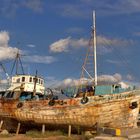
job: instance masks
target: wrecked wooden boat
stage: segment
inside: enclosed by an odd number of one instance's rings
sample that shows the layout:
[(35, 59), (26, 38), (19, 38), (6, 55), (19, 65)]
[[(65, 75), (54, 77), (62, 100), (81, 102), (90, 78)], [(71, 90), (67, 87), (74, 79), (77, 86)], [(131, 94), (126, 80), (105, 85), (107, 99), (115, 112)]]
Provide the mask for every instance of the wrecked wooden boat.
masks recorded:
[[(134, 95), (139, 91), (137, 91), (133, 89), (125, 89), (125, 91), (121, 92), (122, 88), (115, 88), (115, 86), (111, 86), (107, 87), (110, 88), (110, 93), (108, 89), (107, 92), (110, 94), (104, 95), (95, 95), (100, 91), (98, 88), (102, 88), (102, 86), (99, 86), (94, 92), (95, 96), (78, 97), (69, 99), (62, 100), (56, 99), (58, 100), (52, 99), (45, 99), (33, 100), (35, 99), (27, 100), (22, 100), (18, 97), (17, 99), (15, 96), (17, 94), (14, 94), (14, 97), (4, 98), (0, 100), (0, 116), (3, 118), (9, 118), (16, 120), (17, 122), (21, 122), (27, 124), (33, 123), (34, 124), (44, 124), (48, 126), (51, 125), (57, 126), (68, 125), (79, 126), (83, 128), (91, 128), (95, 126), (103, 126), (117, 128), (132, 127), (136, 127), (137, 125), (137, 118), (139, 110), (139, 102), (136, 96)], [(118, 89), (119, 91), (121, 93), (118, 93)], [(94, 93), (89, 93), (92, 94)]]
[[(18, 122), (27, 126), (36, 125), (41, 125), (43, 124), (49, 127), (52, 126), (57, 127), (61, 127), (71, 125), (75, 127), (77, 126), (84, 129), (88, 128), (92, 129), (94, 127), (109, 127), (118, 128), (137, 127), (137, 119), (139, 111), (139, 98), (135, 95), (140, 92), (134, 88), (136, 87), (130, 86), (126, 88), (122, 88), (120, 84), (106, 85), (97, 85), (97, 70), (95, 65), (95, 73), (94, 84), (86, 86), (84, 89), (80, 88), (77, 92), (73, 98), (65, 99), (60, 99), (53, 96), (53, 92), (51, 89), (49, 94), (46, 95), (43, 87), (39, 91), (35, 89), (42, 87), (43, 85), (42, 79), (38, 78), (38, 76), (33, 77), (29, 75), (28, 76), (22, 75), (13, 77), (13, 85), (8, 89), (8, 93), (3, 96), (0, 100), (0, 118), (4, 120), (10, 119), (9, 121), (13, 126)], [(93, 37), (94, 47), (96, 51), (96, 41), (95, 22), (94, 20)], [(96, 52), (95, 50), (94, 55), (95, 64), (96, 64)], [(95, 20), (95, 12), (93, 15)], [(87, 73), (92, 79), (92, 78), (88, 72)], [(26, 88), (30, 86), (30, 88)], [(36, 86), (39, 85), (39, 87)]]

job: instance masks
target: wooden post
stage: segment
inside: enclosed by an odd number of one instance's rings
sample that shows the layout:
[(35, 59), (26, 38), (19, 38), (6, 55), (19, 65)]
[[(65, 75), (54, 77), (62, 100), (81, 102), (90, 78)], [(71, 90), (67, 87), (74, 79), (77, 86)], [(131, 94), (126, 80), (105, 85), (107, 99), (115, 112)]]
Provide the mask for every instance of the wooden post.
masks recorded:
[(79, 136), (80, 134), (80, 126), (77, 126), (77, 132)]
[(46, 133), (45, 132), (45, 124), (42, 124), (42, 134)]
[(69, 125), (68, 128), (68, 137), (71, 137), (71, 125)]
[(1, 129), (3, 124), (3, 120), (1, 120), (0, 125), (0, 129)]
[(22, 124), (18, 123), (17, 130), (16, 131), (16, 135), (18, 135), (19, 134), (20, 126)]

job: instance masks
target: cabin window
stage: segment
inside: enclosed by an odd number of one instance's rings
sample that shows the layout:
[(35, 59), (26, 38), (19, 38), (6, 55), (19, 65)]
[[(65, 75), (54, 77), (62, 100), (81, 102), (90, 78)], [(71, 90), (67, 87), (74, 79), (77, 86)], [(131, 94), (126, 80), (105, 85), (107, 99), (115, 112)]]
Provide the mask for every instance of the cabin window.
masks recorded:
[(20, 83), (20, 78), (19, 78), (15, 81), (18, 83)]
[(35, 78), (33, 78), (33, 82), (35, 82)]
[(37, 79), (39, 80), (39, 85), (41, 83), (40, 80), (41, 79)]
[(43, 80), (41, 80), (41, 85), (43, 85)]
[(37, 78), (33, 78), (33, 82), (36, 82), (37, 84), (38, 80)]
[(32, 82), (32, 77), (30, 77), (29, 82)]
[(22, 77), (22, 82), (25, 82), (25, 77)]

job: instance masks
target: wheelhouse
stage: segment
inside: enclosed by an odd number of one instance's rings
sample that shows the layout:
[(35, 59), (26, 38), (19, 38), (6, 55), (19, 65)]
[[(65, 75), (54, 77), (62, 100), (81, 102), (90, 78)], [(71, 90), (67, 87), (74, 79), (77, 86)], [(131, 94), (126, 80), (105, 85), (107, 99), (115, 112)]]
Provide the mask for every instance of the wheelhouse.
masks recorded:
[[(31, 75), (16, 75), (12, 77), (11, 82), (10, 88), (7, 90), (11, 90), (18, 91), (22, 89), (22, 91), (31, 92), (33, 92), (35, 86), (36, 93), (44, 94), (45, 87), (44, 84), (44, 79), (40, 77), (36, 77)], [(35, 85), (36, 83), (36, 87)]]

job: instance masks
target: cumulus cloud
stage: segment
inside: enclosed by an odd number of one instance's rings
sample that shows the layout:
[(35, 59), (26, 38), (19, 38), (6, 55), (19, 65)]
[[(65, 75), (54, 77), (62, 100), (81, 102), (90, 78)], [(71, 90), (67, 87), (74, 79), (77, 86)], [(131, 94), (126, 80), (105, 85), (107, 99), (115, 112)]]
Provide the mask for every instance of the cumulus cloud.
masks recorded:
[[(62, 81), (57, 81), (57, 83), (53, 84), (57, 87), (64, 88), (73, 86), (77, 86), (84, 85), (88, 83), (89, 84), (94, 84), (94, 79), (90, 79), (85, 77), (83, 78), (78, 79), (72, 78), (67, 78)], [(115, 75), (102, 75), (98, 76), (98, 83), (99, 85), (104, 84), (102, 85), (110, 84), (114, 84), (122, 82), (122, 76), (118, 73), (113, 74)]]
[(131, 46), (134, 42), (132, 40), (128, 40), (115, 38), (108, 38), (104, 36), (97, 36), (97, 43), (101, 46), (105, 46), (109, 45), (114, 46), (126, 46), (131, 44)]
[[(27, 56), (26, 57), (27, 52), (22, 50), (22, 51), (17, 49), (16, 47), (14, 48), (8, 45), (10, 44), (8, 44), (10, 39), (9, 33), (5, 31), (1, 31), (0, 34), (0, 61), (6, 60), (7, 59), (11, 59), (15, 58), (16, 55), (19, 50), (20, 54), (24, 54), (26, 56), (23, 59), (23, 60), (27, 62), (38, 63), (42, 63), (49, 64), (54, 62), (57, 60), (52, 56), (47, 56), (33, 55)], [(30, 47), (36, 47), (32, 44), (27, 45)]]
[(113, 75), (102, 75), (98, 77), (98, 80), (99, 84), (108, 84), (121, 82), (122, 78), (123, 77), (119, 74), (117, 73)]
[(49, 64), (54, 62), (57, 60), (52, 56), (44, 56), (36, 55), (32, 55), (30, 56), (25, 56), (23, 59), (23, 61), (27, 62), (36, 63), (40, 63)]
[(17, 48), (12, 48), (14, 47), (9, 46), (8, 42), (9, 43), (10, 36), (9, 38), (9, 33), (5, 31), (1, 31), (0, 34), (0, 61), (7, 59), (13, 59), (15, 56), (18, 50)]
[(88, 45), (89, 41), (89, 40), (82, 38), (78, 39), (75, 39), (71, 40), (70, 45), (70, 46), (77, 47), (84, 47)]
[(73, 39), (70, 37), (69, 37), (65, 39), (61, 39), (53, 43), (49, 46), (51, 52), (56, 52), (57, 53), (64, 52), (68, 52), (71, 46), (72, 47), (81, 47), (89, 45), (88, 44), (88, 40), (82, 38), (78, 39)]
[[(85, 78), (87, 77), (77, 79), (73, 78), (67, 78), (63, 80), (56, 79), (55, 77), (49, 76), (45, 78), (46, 84), (47, 87), (56, 88), (61, 88), (61, 89), (74, 86), (78, 87), (78, 86), (82, 85), (86, 85), (87, 83), (93, 85), (94, 83), (94, 79)], [(132, 80), (134, 79), (131, 79), (133, 76), (131, 75), (127, 75), (130, 79), (126, 79), (127, 81), (124, 82), (123, 78), (122, 80), (122, 75), (118, 73), (116, 73), (112, 75), (107, 74), (109, 75), (102, 75), (98, 76), (98, 85), (104, 85), (115, 84), (119, 84), (123, 87), (121, 88), (128, 88), (129, 85), (137, 85), (135, 86), (140, 87), (138, 83), (134, 83), (136, 82)], [(132, 77), (130, 78), (129, 76), (130, 76)], [(131, 82), (129, 81), (131, 80)]]
[[(71, 49), (74, 48), (78, 48), (85, 47), (92, 43), (92, 40), (88, 41), (90, 40), (83, 38), (78, 39), (74, 39), (70, 37), (66, 37), (68, 38), (61, 39), (53, 43), (49, 46), (51, 52), (59, 53), (63, 52), (67, 52)], [(104, 36), (97, 36), (97, 44), (100, 49), (100, 53), (105, 53), (110, 52), (114, 49), (111, 47), (120, 46), (118, 47), (123, 47), (134, 44), (135, 43), (131, 40), (120, 39), (108, 38)]]
[(65, 39), (61, 39), (53, 43), (49, 46), (51, 52), (67, 52), (68, 50), (69, 45), (70, 43), (70, 39), (71, 41), (70, 37), (69, 37)]
[(66, 78), (68, 79), (64, 79), (61, 84), (62, 87), (74, 86), (78, 86), (80, 83), (80, 79), (76, 79)]

